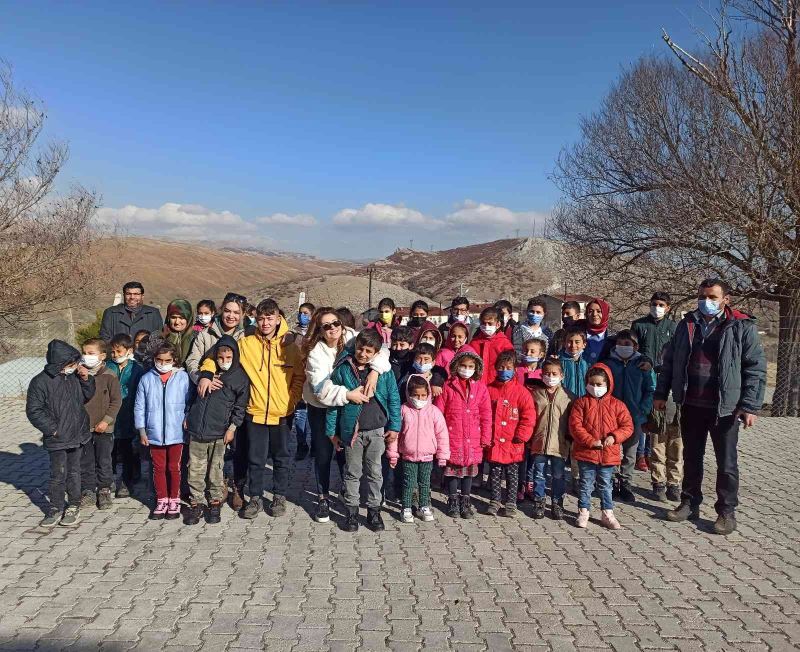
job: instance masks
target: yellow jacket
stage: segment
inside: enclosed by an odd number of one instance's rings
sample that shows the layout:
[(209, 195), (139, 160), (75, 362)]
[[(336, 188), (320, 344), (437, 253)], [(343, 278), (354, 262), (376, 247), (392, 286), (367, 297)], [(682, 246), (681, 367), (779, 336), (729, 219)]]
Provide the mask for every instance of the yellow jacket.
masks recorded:
[[(239, 342), (240, 362), (250, 381), (250, 393), (247, 412), (255, 423), (277, 425), (281, 419), (294, 412), (296, 405), (301, 398), (305, 375), (300, 348), (294, 343), (284, 346), (283, 337), (290, 331), (286, 322), (282, 317), (276, 334), (270, 341), (258, 333), (244, 337)], [(216, 371), (215, 360), (208, 359), (201, 365), (201, 371)]]

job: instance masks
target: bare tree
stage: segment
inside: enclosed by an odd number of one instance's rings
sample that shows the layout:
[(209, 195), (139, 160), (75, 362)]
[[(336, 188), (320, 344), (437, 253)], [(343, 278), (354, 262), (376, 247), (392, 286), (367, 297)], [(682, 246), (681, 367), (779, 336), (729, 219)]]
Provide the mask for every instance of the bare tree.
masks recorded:
[(98, 284), (105, 275), (93, 261), (93, 250), (99, 234), (90, 225), (96, 207), (97, 195), (78, 185), (62, 196), (54, 191), (55, 182), (68, 157), (68, 147), (61, 143), (50, 143), (36, 147), (47, 116), (36, 101), (15, 86), (10, 66), (0, 60), (0, 261), (0, 324), (12, 326), (27, 315), (56, 303), (63, 307), (65, 299), (75, 301), (92, 296)]
[(672, 56), (644, 57), (623, 73), (596, 113), (581, 122), (581, 142), (561, 152), (555, 177), (565, 196), (552, 221), (559, 238), (569, 241), (597, 285), (626, 289), (641, 296), (655, 288), (668, 288), (685, 298), (694, 296), (699, 278), (713, 273), (730, 281), (739, 297), (777, 302), (779, 309), (779, 355), (777, 387), (773, 401), (773, 415), (800, 415), (800, 148), (800, 73), (798, 66), (797, 12), (800, 0), (723, 1), (714, 17), (715, 37), (702, 36), (700, 52), (692, 53), (663, 34)]

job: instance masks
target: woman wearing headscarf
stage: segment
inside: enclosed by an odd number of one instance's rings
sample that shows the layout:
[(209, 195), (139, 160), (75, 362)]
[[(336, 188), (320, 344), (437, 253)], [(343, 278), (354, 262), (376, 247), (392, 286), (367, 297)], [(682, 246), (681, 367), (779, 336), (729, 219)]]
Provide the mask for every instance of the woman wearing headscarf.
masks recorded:
[(612, 353), (615, 343), (615, 333), (608, 329), (611, 308), (609, 303), (600, 298), (594, 298), (585, 307), (585, 320), (587, 340), (587, 345), (583, 355), (589, 366), (593, 365), (606, 359)]
[(177, 355), (176, 364), (182, 367), (190, 351), (195, 334), (192, 328), (194, 321), (194, 311), (191, 303), (185, 299), (179, 298), (172, 301), (167, 307), (165, 325), (162, 335), (164, 340), (174, 347)]

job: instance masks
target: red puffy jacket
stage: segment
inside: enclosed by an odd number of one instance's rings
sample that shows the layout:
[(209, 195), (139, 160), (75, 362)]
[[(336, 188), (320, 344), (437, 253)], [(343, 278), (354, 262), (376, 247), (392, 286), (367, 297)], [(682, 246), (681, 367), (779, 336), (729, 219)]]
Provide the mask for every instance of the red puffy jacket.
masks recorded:
[(491, 404), (487, 387), (478, 380), (466, 381), (452, 374), (444, 385), (442, 394), (434, 400), (434, 405), (444, 413), (449, 435), (450, 455), (448, 462), (451, 466), (468, 466), (481, 463), (483, 456), (482, 446), (490, 445), (492, 436), (492, 415)]
[(487, 450), (486, 461), (503, 464), (517, 463), (523, 460), (525, 453), (525, 443), (531, 438), (536, 422), (536, 407), (530, 392), (514, 378), (507, 382), (494, 381), (489, 387), (489, 391), (493, 414), (493, 435), (491, 448)]
[(482, 379), (485, 384), (489, 385), (495, 380), (496, 376), (495, 363), (498, 356), (501, 352), (509, 350), (513, 351), (514, 347), (511, 341), (501, 332), (497, 332), (493, 336), (489, 337), (480, 330), (479, 330), (470, 342), (471, 347), (475, 350), (482, 359), (484, 364), (484, 374)]
[[(570, 433), (573, 439), (572, 455), (574, 459), (604, 466), (617, 465), (621, 463), (621, 443), (632, 436), (634, 428), (631, 416), (624, 402), (613, 397), (614, 382), (612, 373), (606, 365), (597, 363), (589, 369), (602, 369), (610, 379), (607, 393), (599, 399), (586, 395), (574, 401), (569, 420)], [(610, 447), (594, 448), (598, 441), (602, 441), (609, 434), (613, 436), (615, 441)]]

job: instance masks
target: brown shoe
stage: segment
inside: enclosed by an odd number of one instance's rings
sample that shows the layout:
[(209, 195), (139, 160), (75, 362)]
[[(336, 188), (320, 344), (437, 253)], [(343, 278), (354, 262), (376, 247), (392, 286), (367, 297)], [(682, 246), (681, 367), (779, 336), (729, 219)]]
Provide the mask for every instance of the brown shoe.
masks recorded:
[(242, 494), (241, 489), (236, 486), (231, 494), (231, 507), (234, 511), (238, 512), (243, 509), (244, 504), (244, 500)]

